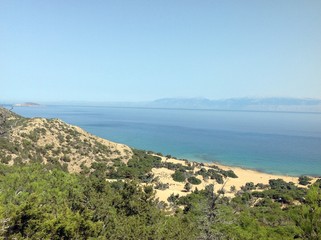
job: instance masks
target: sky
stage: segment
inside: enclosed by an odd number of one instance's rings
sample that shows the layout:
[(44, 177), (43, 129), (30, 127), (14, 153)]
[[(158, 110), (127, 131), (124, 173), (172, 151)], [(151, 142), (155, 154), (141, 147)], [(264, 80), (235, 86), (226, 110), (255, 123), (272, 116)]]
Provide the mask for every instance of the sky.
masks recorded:
[(86, 1), (78, 0), (32, 1), (0, 0), (0, 101), (21, 101), (44, 102), (77, 101), (103, 102), (118, 101), (147, 101), (168, 97), (192, 98), (201, 97), (212, 99), (247, 97), (286, 97), (321, 98), (321, 0), (277, 0), (261, 1), (253, 0), (235, 1), (207, 0), (198, 1), (184, 0), (123, 0), (107, 1), (91, 0)]

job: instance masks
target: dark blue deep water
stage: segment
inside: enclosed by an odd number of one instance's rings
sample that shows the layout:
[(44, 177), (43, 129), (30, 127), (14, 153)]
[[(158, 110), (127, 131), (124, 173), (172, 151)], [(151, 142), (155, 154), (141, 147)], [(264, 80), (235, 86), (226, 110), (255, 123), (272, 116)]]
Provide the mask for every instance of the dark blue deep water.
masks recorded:
[(194, 110), (159, 109), (122, 108), (82, 106), (44, 106), (42, 107), (16, 107), (13, 111), (26, 117), (36, 117), (59, 118), (71, 124), (80, 126), (89, 132), (112, 141), (123, 143), (136, 148), (149, 150), (187, 159), (205, 162), (219, 162), (223, 164), (255, 169), (271, 173), (294, 175), (307, 174), (321, 176), (321, 114), (311, 113), (256, 112), (228, 111)]

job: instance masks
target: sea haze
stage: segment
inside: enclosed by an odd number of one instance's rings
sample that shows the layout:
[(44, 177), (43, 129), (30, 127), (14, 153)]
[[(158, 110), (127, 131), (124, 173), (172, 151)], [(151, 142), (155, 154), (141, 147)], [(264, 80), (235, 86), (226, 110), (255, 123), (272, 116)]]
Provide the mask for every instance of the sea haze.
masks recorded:
[(321, 113), (256, 112), (252, 111), (225, 111), (137, 108), (123, 108), (83, 106), (43, 106), (39, 107), (15, 107), (13, 111), (26, 117), (36, 117), (59, 118), (71, 124), (80, 126), (91, 133), (110, 140), (126, 144), (132, 147), (160, 152), (182, 158), (204, 162), (218, 162), (223, 164), (255, 169), (270, 173), (293, 175), (321, 175)]

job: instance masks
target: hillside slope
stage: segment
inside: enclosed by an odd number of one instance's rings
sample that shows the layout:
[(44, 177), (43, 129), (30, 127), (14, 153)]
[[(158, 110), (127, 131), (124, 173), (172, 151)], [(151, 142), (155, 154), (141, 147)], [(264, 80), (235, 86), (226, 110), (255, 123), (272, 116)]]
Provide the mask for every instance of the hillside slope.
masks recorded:
[(0, 137), (0, 162), (8, 164), (33, 162), (50, 163), (54, 164), (58, 163), (71, 172), (80, 172), (84, 166), (89, 167), (95, 162), (104, 162), (111, 166), (115, 160), (126, 163), (133, 155), (132, 151), (128, 146), (112, 142), (95, 136), (75, 126), (70, 125), (58, 119), (30, 118), (24, 118), (0, 107), (0, 133), (2, 133)]

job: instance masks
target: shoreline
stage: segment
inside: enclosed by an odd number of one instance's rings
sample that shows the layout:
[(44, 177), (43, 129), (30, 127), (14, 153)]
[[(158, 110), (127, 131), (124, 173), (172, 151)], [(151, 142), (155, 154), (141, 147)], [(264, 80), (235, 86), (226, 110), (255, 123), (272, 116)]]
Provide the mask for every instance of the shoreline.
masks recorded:
[(209, 165), (219, 165), (232, 168), (238, 168), (246, 170), (251, 170), (256, 172), (260, 172), (260, 173), (273, 175), (278, 176), (282, 176), (295, 177), (299, 178), (301, 176), (307, 176), (313, 178), (321, 178), (321, 173), (319, 174), (289, 174), (280, 172), (266, 171), (263, 169), (262, 168), (248, 167), (237, 165), (232, 165), (234, 164), (229, 165), (228, 163), (226, 164), (219, 160), (207, 161), (205, 159), (194, 157), (178, 157), (176, 158), (175, 156), (172, 158), (179, 160), (186, 160), (190, 162), (195, 162), (200, 164)]
[[(224, 165), (245, 168), (275, 175), (298, 176), (304, 175), (315, 176), (321, 176), (320, 159), (320, 150), (317, 148), (320, 144), (321, 139), (318, 131), (312, 131), (315, 127), (309, 127), (307, 131), (302, 134), (301, 127), (299, 133), (293, 132), (293, 137), (287, 134), (292, 128), (284, 132), (280, 126), (274, 124), (275, 117), (271, 123), (267, 122), (267, 129), (259, 127), (252, 127), (251, 115), (240, 115), (244, 121), (248, 121), (245, 129), (241, 128), (237, 120), (232, 119), (229, 124), (235, 128), (226, 128), (224, 122), (226, 117), (230, 117), (230, 115), (221, 114), (215, 115), (210, 114), (200, 115), (196, 113), (186, 115), (175, 113), (172, 118), (170, 112), (142, 112), (117, 110), (108, 110), (77, 106), (76, 110), (71, 106), (67, 108), (50, 104), (49, 109), (38, 110), (25, 107), (17, 108), (16, 112), (31, 116), (40, 116), (52, 118), (52, 113), (56, 117), (62, 118), (69, 123), (80, 126), (89, 132), (102, 138), (125, 144), (134, 148), (167, 154), (171, 154), (182, 159), (186, 158), (191, 161), (210, 163), (214, 162)], [(314, 124), (319, 118), (311, 117), (303, 117), (304, 121), (308, 121)], [(264, 148), (265, 141), (271, 141), (271, 148)], [(217, 122), (208, 121), (217, 115)], [(182, 123), (182, 119), (190, 119), (186, 117), (192, 117), (193, 121), (189, 120)], [(137, 142), (137, 136), (144, 135)], [(159, 126), (164, 130), (158, 133)], [(279, 147), (283, 142), (286, 148)], [(127, 121), (124, 117), (124, 112), (128, 117)], [(151, 118), (144, 119), (145, 114)], [(256, 141), (262, 139), (262, 144)], [(262, 119), (261, 115), (254, 115)], [(300, 123), (294, 120), (293, 124)], [(129, 129), (124, 132), (124, 128)], [(110, 113), (113, 117), (109, 118)]]
[[(224, 190), (224, 196), (232, 198), (246, 183), (251, 182), (255, 185), (261, 183), (265, 185), (269, 184), (269, 180), (276, 179), (281, 179), (287, 182), (293, 182), (297, 186), (304, 188), (308, 186), (299, 185), (299, 176), (290, 176), (275, 174), (266, 173), (259, 171), (251, 169), (241, 168), (243, 167), (228, 166), (223, 164), (214, 162), (212, 163), (203, 163), (186, 159), (187, 161), (192, 163), (196, 163), (194, 173), (202, 168), (208, 169), (212, 166), (216, 166), (223, 170), (232, 170), (239, 178), (225, 178), (223, 184), (219, 184), (214, 180), (211, 179), (205, 180), (199, 175), (195, 176), (202, 181), (200, 185), (193, 185), (191, 190), (194, 191), (197, 187), (198, 191), (206, 188), (204, 187), (210, 184), (214, 184), (215, 192), (219, 190)], [(159, 200), (167, 202), (167, 198), (172, 194), (179, 194), (179, 196), (184, 196), (188, 194), (184, 189), (185, 182), (177, 182), (173, 180), (171, 176), (175, 171), (164, 168), (153, 168), (152, 171), (155, 176), (159, 177), (159, 182), (164, 183), (169, 185), (169, 188), (164, 190), (156, 190), (156, 196)], [(163, 156), (155, 155), (161, 157), (163, 162), (170, 162), (178, 164), (179, 163), (186, 166), (186, 161), (181, 159), (169, 158)], [(308, 176), (312, 178), (312, 184), (319, 178), (310, 176)], [(232, 191), (233, 187), (236, 190)], [(259, 189), (256, 190), (260, 191)]]
[(321, 177), (321, 174), (320, 176), (316, 175), (303, 174), (297, 175), (287, 174), (283, 173), (271, 172), (265, 171), (261, 169), (255, 168), (245, 167), (237, 165), (230, 165), (215, 161), (211, 162), (213, 163), (205, 162), (200, 162), (204, 164), (215, 165), (219, 166), (239, 169), (252, 171), (264, 174), (267, 174), (277, 176), (291, 177), (298, 178), (301, 176), (307, 176), (313, 178), (317, 178)]

